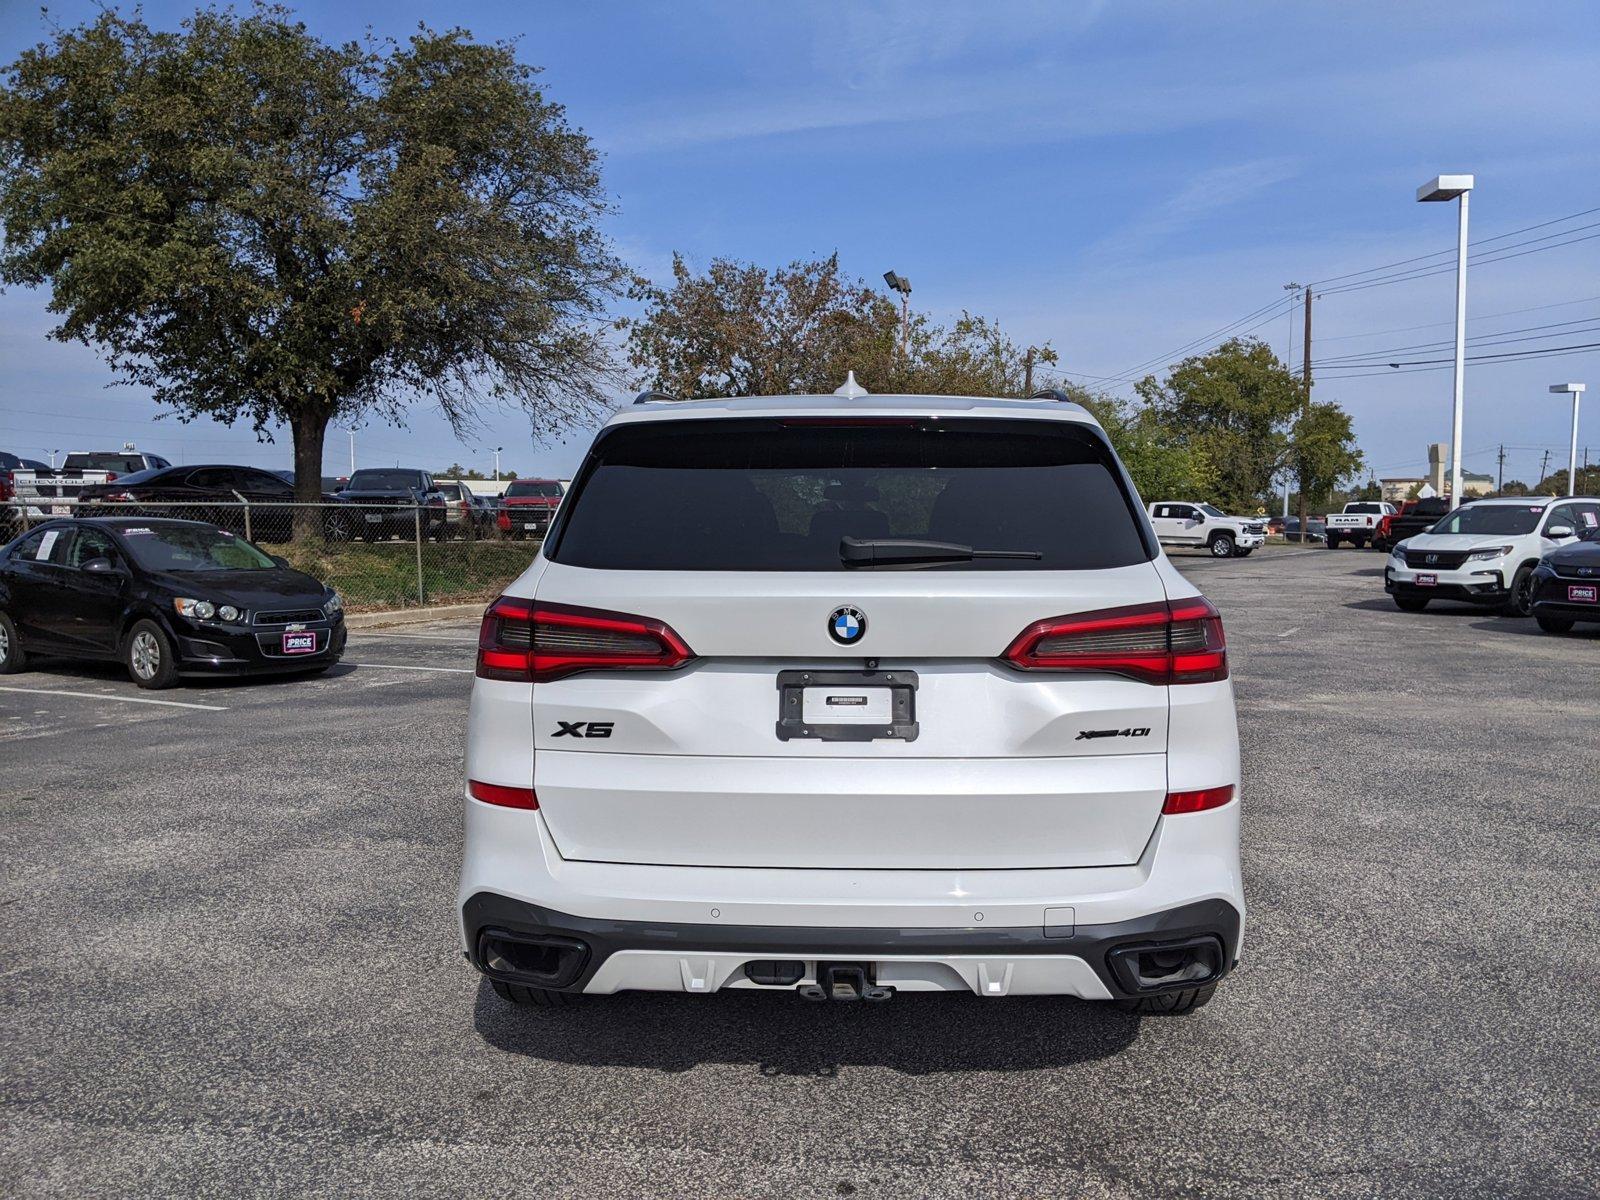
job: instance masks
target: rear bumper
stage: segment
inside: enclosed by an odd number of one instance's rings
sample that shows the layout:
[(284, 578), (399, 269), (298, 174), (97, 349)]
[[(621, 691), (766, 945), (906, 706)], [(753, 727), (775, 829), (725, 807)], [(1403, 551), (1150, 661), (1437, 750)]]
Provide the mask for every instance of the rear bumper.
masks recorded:
[(743, 964), (756, 959), (799, 959), (813, 972), (818, 961), (843, 957), (876, 964), (878, 982), (905, 990), (975, 991), (981, 994), (1062, 994), (1097, 1000), (1124, 995), (1108, 966), (1107, 953), (1130, 942), (1206, 936), (1220, 940), (1224, 969), (1240, 954), (1244, 902), (1239, 859), (1239, 801), (1205, 812), (1160, 818), (1138, 862), (1112, 867), (1044, 869), (922, 870), (687, 867), (568, 861), (560, 856), (539, 811), (502, 808), (467, 799), (464, 863), (458, 899), (463, 951), (482, 969), (479, 937), (485, 928), (573, 937), (587, 946), (593, 960), (564, 988), (596, 993), (632, 989), (696, 992), (748, 986)]
[[(626, 990), (678, 991), (701, 995), (729, 987), (785, 990), (816, 981), (819, 963), (846, 961), (865, 964), (876, 983), (908, 991), (968, 991), (987, 997), (1030, 994), (1075, 995), (1085, 999), (1111, 999), (1178, 989), (1191, 983), (1139, 987), (1116, 951), (1200, 942), (1221, 944), (1217, 968), (1201, 982), (1219, 980), (1237, 959), (1242, 920), (1239, 910), (1223, 900), (1209, 900), (1105, 925), (1056, 924), (1030, 928), (871, 928), (815, 926), (733, 926), (582, 918), (492, 893), (477, 893), (465, 901), (463, 919), (469, 961), (490, 978), (569, 991), (606, 994)], [(501, 932), (552, 941), (563, 949), (564, 961), (535, 976), (490, 963), (488, 949)], [(776, 984), (755, 983), (744, 968), (750, 963), (792, 963), (799, 977)]]

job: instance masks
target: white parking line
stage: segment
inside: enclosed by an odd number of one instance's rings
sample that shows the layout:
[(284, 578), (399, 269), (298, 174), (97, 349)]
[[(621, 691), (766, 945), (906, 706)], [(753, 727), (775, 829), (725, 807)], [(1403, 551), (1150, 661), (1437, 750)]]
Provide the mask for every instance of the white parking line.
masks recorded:
[(164, 700), (143, 697), (75, 691), (61, 689), (27, 688), (0, 686), (0, 691), (36, 695), (66, 696), (118, 702), (137, 703), (210, 711), (227, 711), (226, 706), (222, 706)]
[(1276, 635), (1279, 638), (1285, 638), (1298, 631), (1302, 627), (1296, 626), (1284, 630)]
[(456, 673), (474, 673), (474, 669), (470, 668), (441, 667), (404, 664), (379, 664), (350, 662), (346, 660), (346, 665), (367, 669), (382, 669), (426, 671)]

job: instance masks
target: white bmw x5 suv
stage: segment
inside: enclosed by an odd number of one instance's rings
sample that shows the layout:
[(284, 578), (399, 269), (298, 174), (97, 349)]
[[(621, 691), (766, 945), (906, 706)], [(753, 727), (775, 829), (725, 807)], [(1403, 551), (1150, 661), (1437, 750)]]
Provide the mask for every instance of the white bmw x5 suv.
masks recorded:
[(464, 861), (459, 899), (464, 954), (506, 1000), (541, 1006), (630, 989), (693, 993), (762, 988), (822, 1000), (885, 1000), (899, 990), (1078, 996), (1151, 1012), (1184, 1012), (1203, 1004), (1239, 955), (1244, 910), (1239, 861), (1239, 745), (1219, 613), (1166, 559), (1127, 475), (1092, 416), (1065, 400), (862, 395), (673, 401), (648, 394), (601, 429), (535, 562), (484, 615), (469, 720)]

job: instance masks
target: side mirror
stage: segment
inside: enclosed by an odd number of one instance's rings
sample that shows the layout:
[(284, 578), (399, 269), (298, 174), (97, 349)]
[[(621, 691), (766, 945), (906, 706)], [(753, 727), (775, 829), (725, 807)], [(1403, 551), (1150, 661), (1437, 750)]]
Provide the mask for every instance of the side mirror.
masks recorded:
[(271, 556), (271, 560), (280, 568), (289, 568), (291, 565), (287, 559), (278, 555)]
[(1195, 520), (1196, 524), (1206, 524), (1207, 519), (1204, 513), (1196, 513), (1193, 519)]
[(109, 573), (115, 571), (115, 565), (111, 559), (104, 557), (97, 557), (87, 560), (83, 565), (83, 570), (98, 573)]
[(1548, 526), (1545, 536), (1552, 539), (1565, 539), (1573, 536), (1575, 531), (1571, 526), (1563, 524)]

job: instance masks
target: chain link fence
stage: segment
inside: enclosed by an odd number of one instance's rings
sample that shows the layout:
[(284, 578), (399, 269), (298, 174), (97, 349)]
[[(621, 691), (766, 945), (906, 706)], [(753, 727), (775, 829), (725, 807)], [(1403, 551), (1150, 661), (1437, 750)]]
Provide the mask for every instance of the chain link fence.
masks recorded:
[(64, 517), (123, 516), (205, 521), (239, 535), (338, 591), (350, 612), (490, 601), (528, 567), (541, 544), (548, 517), (531, 522), (519, 516), (514, 528), (494, 507), (474, 505), (464, 507), (399, 503), (267, 504), (233, 501), (165, 503), (145, 502), (105, 502), (44, 498), (9, 502), (0, 507), (0, 542), (7, 542), (46, 521)]

